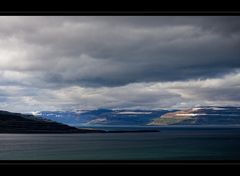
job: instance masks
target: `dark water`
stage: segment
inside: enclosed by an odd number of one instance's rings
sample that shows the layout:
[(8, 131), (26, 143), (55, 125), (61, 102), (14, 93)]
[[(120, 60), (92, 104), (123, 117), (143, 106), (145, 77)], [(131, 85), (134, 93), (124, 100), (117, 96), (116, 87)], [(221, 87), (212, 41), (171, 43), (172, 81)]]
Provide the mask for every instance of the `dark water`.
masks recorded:
[(0, 160), (240, 160), (240, 128), (180, 128), (162, 128), (160, 132), (150, 133), (117, 133), (95, 134), (0, 134)]

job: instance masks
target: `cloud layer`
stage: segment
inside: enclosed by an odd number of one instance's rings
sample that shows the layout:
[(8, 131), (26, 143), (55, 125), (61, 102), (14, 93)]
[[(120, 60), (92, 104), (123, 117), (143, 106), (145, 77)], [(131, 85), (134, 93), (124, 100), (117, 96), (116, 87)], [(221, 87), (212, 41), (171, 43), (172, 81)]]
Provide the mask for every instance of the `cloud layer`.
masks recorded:
[(240, 39), (240, 17), (223, 17), (206, 16), (200, 17), (176, 17), (172, 16), (146, 17), (103, 17), (82, 16), (78, 17), (7, 17), (1, 16), (0, 21), (0, 91), (1, 108), (21, 110), (68, 108), (72, 107), (83, 108), (107, 107), (116, 108), (152, 108), (186, 106), (201, 104), (239, 104), (239, 97)]

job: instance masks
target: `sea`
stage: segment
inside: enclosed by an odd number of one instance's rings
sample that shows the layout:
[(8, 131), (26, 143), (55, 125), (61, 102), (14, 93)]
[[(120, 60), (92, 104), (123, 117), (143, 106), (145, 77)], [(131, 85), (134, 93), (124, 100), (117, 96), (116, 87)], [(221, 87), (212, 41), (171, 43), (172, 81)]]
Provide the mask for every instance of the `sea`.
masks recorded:
[[(181, 160), (194, 161), (200, 161), (204, 160), (215, 161), (235, 161), (240, 160), (240, 127), (172, 127), (168, 128), (164, 127), (153, 128), (159, 130), (159, 132), (137, 132), (137, 130), (144, 128), (137, 127), (137, 128), (136, 132), (115, 133), (98, 133), (76, 134), (0, 134), (0, 160), (51, 160), (57, 161), (62, 160), (73, 161), (99, 161), (112, 160), (120, 161), (124, 160), (145, 161), (177, 161)], [(114, 128), (108, 127), (104, 130), (112, 131)], [(122, 129), (129, 130), (130, 127), (122, 127)], [(102, 127), (98, 129), (104, 129)]]

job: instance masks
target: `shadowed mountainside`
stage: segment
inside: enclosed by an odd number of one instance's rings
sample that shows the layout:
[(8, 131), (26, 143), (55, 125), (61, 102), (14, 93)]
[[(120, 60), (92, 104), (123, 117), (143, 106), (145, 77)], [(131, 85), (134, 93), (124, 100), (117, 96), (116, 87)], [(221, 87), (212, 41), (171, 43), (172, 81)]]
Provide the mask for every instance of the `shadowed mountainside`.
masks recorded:
[(98, 110), (93, 110), (59, 111), (44, 111), (35, 113), (36, 116), (38, 116), (61, 123), (71, 126), (77, 127), (86, 126), (94, 126), (98, 125), (103, 126), (117, 126), (121, 125), (134, 126), (139, 125), (137, 126), (145, 125), (151, 122), (153, 118), (159, 117), (159, 116), (172, 111), (164, 110), (122, 110), (102, 109), (96, 109)]
[(37, 117), (32, 115), (28, 115), (17, 113), (13, 113), (5, 111), (0, 111), (0, 133), (86, 133), (103, 132), (105, 132), (101, 130), (87, 129), (80, 129), (52, 121), (44, 119), (45, 118)]

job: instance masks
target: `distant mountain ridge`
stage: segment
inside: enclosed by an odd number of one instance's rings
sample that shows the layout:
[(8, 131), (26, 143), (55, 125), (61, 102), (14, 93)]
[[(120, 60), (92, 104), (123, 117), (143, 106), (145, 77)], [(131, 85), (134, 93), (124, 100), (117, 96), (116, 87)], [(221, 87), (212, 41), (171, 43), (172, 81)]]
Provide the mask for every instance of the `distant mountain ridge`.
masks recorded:
[(120, 110), (102, 109), (99, 109), (95, 110), (91, 110), (69, 111), (46, 111), (38, 112), (38, 115), (48, 119), (69, 125), (78, 127), (79, 126), (86, 126), (107, 125), (113, 125), (111, 126), (118, 125), (145, 125), (151, 122), (153, 118), (155, 118), (164, 114), (173, 111), (163, 110)]
[(185, 109), (187, 110), (122, 110), (101, 109), (93, 110), (66, 111), (47, 111), (39, 112), (39, 115), (47, 119), (52, 120), (72, 126), (78, 127), (81, 126), (126, 126), (142, 126), (177, 125), (240, 125), (240, 108), (238, 107), (200, 106), (200, 107)]
[(40, 117), (36, 117), (36, 116), (17, 113), (13, 113), (6, 111), (0, 111), (0, 133), (84, 133), (97, 132), (101, 132), (100, 130), (84, 129), (80, 129), (56, 122)]
[(157, 118), (153, 119), (154, 120), (147, 125), (153, 125), (157, 126), (162, 125), (240, 125), (240, 108), (238, 107), (230, 107), (210, 106), (203, 106), (201, 107), (193, 108), (185, 110), (181, 110), (173, 112), (167, 113)]

